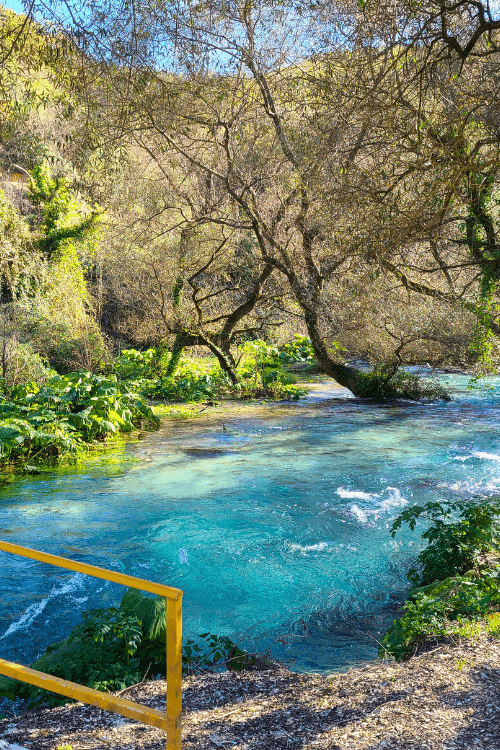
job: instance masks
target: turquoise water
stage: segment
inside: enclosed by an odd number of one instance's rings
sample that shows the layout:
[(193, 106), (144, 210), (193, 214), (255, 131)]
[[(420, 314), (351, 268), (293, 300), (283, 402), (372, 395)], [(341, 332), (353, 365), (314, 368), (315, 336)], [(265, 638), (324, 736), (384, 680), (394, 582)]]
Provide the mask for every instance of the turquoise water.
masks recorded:
[[(100, 462), (84, 470), (23, 479), (0, 490), (0, 538), (183, 588), (185, 636), (209, 631), (228, 635), (259, 651), (272, 643), (275, 657), (294, 660), (294, 668), (303, 671), (331, 671), (375, 657), (378, 637), (392, 620), (405, 591), (405, 569), (418, 548), (418, 536), (407, 532), (393, 541), (387, 532), (393, 518), (407, 505), (432, 499), (490, 495), (500, 490), (500, 404), (490, 392), (467, 393), (467, 377), (445, 376), (457, 395), (450, 404), (422, 405), (404, 403), (376, 406), (357, 401), (346, 391), (325, 382), (314, 387), (309, 397), (298, 404), (258, 407), (239, 416), (217, 415), (208, 423), (175, 423), (124, 449), (119, 463)], [(65, 636), (85, 609), (119, 603), (123, 590), (117, 586), (0, 552), (0, 656), (29, 664), (51, 642)]]

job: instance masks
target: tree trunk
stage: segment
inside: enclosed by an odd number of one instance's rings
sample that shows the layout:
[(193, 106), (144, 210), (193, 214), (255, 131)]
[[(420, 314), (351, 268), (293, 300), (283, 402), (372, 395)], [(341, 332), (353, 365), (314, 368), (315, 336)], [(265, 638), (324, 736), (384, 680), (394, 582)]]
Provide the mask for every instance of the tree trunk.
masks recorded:
[(184, 333), (179, 333), (176, 337), (173, 345), (170, 359), (168, 363), (167, 369), (165, 373), (166, 377), (170, 377), (174, 375), (180, 361), (185, 345), (185, 341), (186, 337)]
[(324, 372), (332, 378), (338, 383), (349, 390), (356, 396), (363, 397), (363, 374), (359, 372), (356, 368), (343, 364), (335, 362), (331, 357), (320, 331), (318, 316), (313, 310), (304, 310), (305, 316), (305, 320), (312, 346), (317, 360)]
[(232, 384), (235, 385), (239, 382), (235, 371), (234, 363), (231, 361), (232, 357), (227, 356), (223, 350), (208, 338), (200, 336), (206, 346), (217, 358), (222, 369), (229, 378)]

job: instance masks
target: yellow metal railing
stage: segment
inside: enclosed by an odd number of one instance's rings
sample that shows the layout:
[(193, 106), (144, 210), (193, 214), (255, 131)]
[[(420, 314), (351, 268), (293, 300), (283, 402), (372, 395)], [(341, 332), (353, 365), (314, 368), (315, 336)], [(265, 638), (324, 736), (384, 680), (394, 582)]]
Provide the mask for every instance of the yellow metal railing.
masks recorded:
[(167, 750), (181, 750), (182, 672), (182, 590), (166, 586), (98, 567), (13, 544), (0, 540), (0, 550), (138, 589), (165, 597), (167, 601), (166, 654), (166, 669), (167, 685), (166, 712), (157, 710), (31, 669), (22, 665), (0, 659), (0, 674), (4, 675), (101, 708), (164, 730), (167, 734)]

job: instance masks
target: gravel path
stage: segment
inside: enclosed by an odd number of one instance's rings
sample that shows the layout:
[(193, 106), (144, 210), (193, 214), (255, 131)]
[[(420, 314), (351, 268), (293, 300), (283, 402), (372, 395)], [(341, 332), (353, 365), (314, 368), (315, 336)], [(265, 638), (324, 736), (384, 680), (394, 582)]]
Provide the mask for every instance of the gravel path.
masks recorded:
[[(194, 675), (184, 679), (183, 750), (251, 750), (255, 749), (328, 750), (500, 750), (500, 641), (481, 636), (477, 641), (452, 646), (445, 645), (400, 665), (390, 662), (377, 662), (363, 668), (329, 676), (295, 674), (276, 664), (250, 672)], [(165, 750), (164, 734), (160, 731), (79, 703), (58, 708), (34, 711), (0, 723), (0, 749), (10, 750), (17, 745), (30, 750), (52, 750), (68, 744), (75, 750)], [(155, 681), (129, 690), (126, 697), (159, 708), (164, 708), (165, 681)]]

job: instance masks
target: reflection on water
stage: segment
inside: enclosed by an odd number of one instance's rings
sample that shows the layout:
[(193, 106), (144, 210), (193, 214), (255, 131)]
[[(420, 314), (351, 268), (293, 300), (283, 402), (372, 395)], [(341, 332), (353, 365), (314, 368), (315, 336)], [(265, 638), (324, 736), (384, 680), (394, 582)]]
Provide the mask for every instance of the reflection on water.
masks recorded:
[[(498, 492), (500, 485), (500, 441), (497, 430), (500, 408), (490, 393), (468, 393), (464, 376), (447, 376), (458, 396), (452, 403), (436, 405), (394, 404), (374, 407), (352, 398), (348, 392), (323, 383), (302, 403), (274, 405), (232, 417), (222, 413), (206, 424), (175, 423), (124, 449), (119, 464), (100, 463), (83, 471), (22, 480), (0, 492), (0, 537), (13, 541), (183, 588), (186, 636), (208, 631), (228, 635), (260, 650), (285, 634), (291, 636), (272, 648), (278, 658), (294, 658), (297, 670), (330, 671), (374, 657), (380, 634), (392, 620), (405, 590), (405, 570), (417, 547), (416, 536), (406, 533), (393, 541), (387, 532), (393, 518), (407, 503)], [(117, 586), (1, 553), (0, 624), (0, 653), (7, 658), (30, 663), (49, 643), (64, 636), (86, 608), (116, 605), (123, 591)]]

